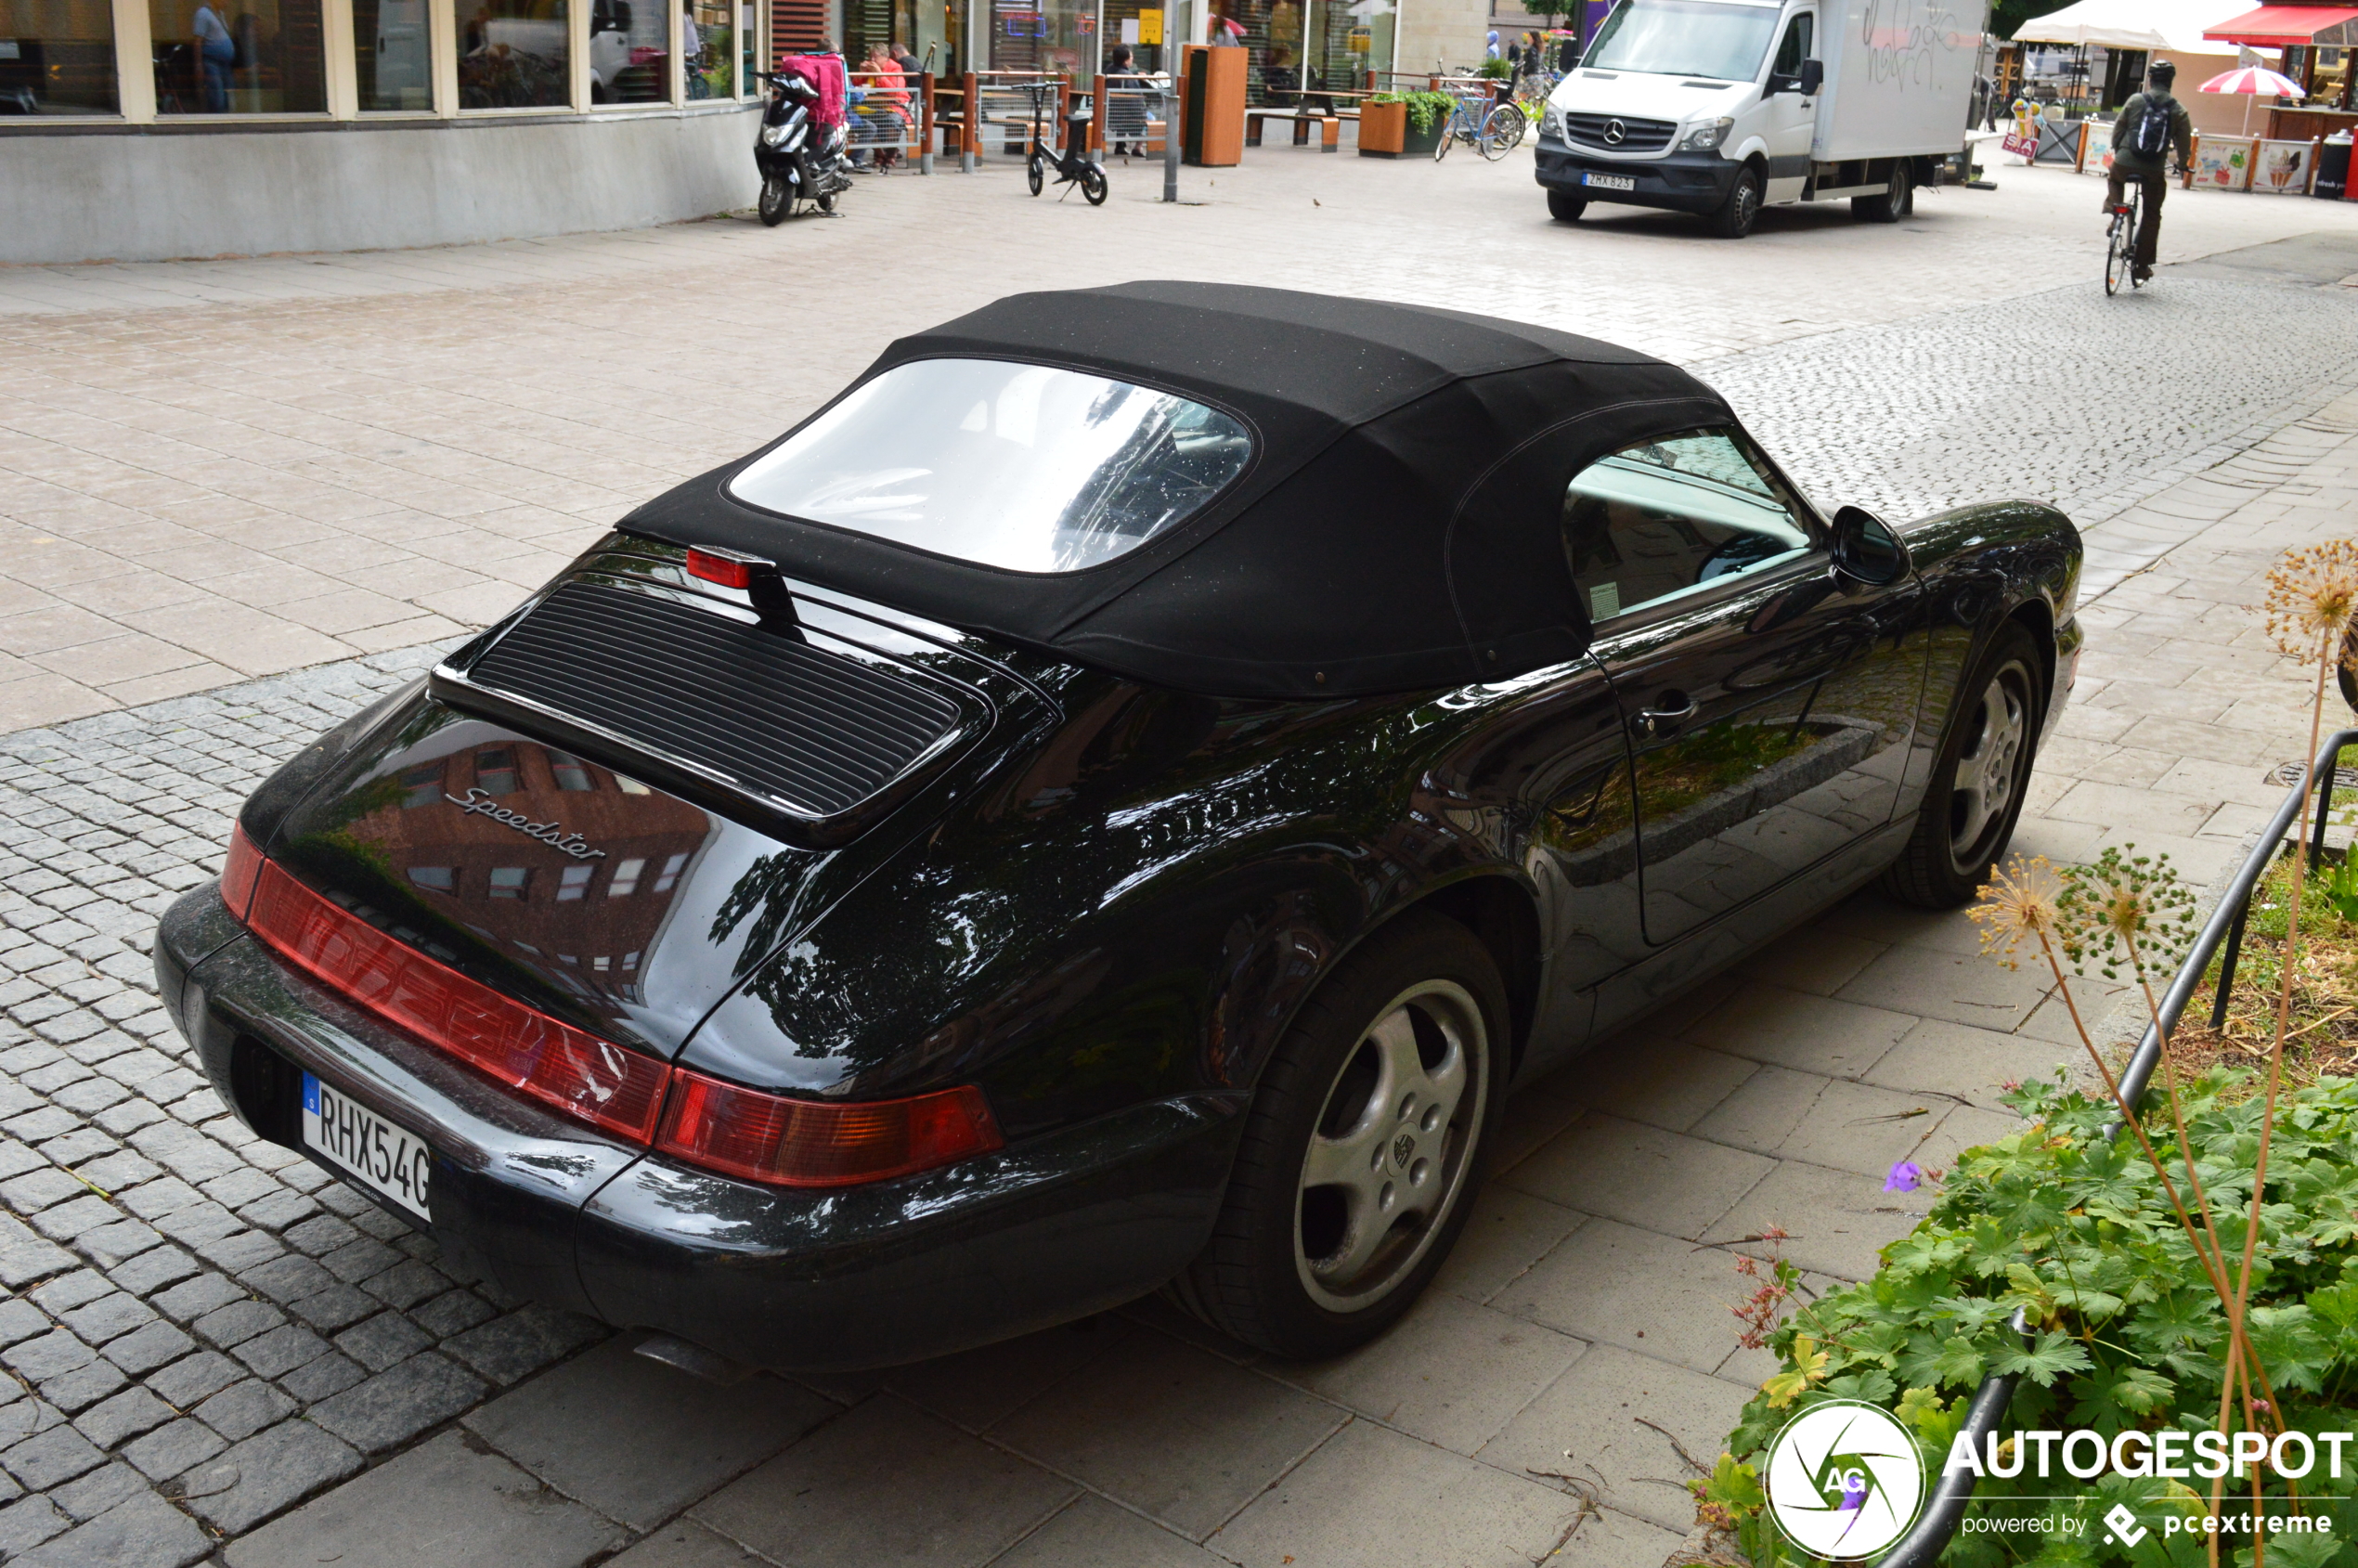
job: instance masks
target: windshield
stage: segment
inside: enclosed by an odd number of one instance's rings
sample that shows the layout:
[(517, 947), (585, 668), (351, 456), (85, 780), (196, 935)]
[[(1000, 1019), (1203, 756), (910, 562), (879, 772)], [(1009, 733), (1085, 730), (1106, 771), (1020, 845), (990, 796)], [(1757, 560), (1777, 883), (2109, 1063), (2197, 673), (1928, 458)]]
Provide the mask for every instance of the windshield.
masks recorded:
[(1781, 14), (1777, 6), (1716, 3), (1712, 0), (1624, 0), (1611, 14), (1581, 63), (1584, 68), (1735, 81), (1754, 81)]
[(865, 383), (732, 480), (730, 493), (753, 505), (988, 566), (1034, 573), (1070, 573), (1116, 559), (1198, 512), (1243, 471), (1252, 452), (1249, 433), (1229, 416), (1185, 398), (1089, 374), (1004, 361), (941, 358), (904, 363)]

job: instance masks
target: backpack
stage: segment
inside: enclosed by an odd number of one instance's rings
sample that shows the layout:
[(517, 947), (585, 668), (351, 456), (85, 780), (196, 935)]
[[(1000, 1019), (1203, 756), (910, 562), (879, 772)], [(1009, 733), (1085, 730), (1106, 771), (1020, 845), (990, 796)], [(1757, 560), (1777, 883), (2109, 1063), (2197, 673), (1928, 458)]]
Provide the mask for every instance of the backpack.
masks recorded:
[(2126, 143), (2130, 151), (2144, 159), (2159, 162), (2166, 153), (2170, 142), (2172, 99), (2166, 95), (2147, 95), (2141, 117)]

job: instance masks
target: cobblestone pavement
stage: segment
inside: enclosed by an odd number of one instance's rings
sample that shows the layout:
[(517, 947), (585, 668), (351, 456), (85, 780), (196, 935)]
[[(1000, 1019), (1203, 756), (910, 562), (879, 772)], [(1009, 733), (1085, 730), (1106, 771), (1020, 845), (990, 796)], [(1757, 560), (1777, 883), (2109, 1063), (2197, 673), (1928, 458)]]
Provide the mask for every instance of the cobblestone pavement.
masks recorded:
[[(2025, 477), (2072, 491), (2130, 481), (2144, 455), (2102, 423), (2115, 375), (2138, 342), (2170, 355), (2162, 401), (2201, 403), (2211, 363), (2234, 365), (2229, 390), (2302, 377), (2338, 302), (2313, 289), (2292, 306), (2174, 283), (2101, 311), (2097, 182), (2053, 171), (1999, 170), (1999, 190), (1929, 194), (1907, 224), (1862, 227), (1841, 210), (1772, 212), (1743, 244), (1713, 243), (1691, 219), (1634, 211), (1551, 226), (1525, 164), (1400, 164), (1271, 149), (1238, 170), (1188, 173), (1189, 207), (1157, 204), (1158, 171), (1118, 169), (1107, 209), (1032, 201), (1011, 173), (862, 181), (842, 217), (768, 230), (738, 219), (561, 240), (365, 255), (130, 266), (0, 270), (0, 732), (431, 639), (486, 623), (633, 503), (769, 438), (850, 376), (890, 334), (939, 320), (1011, 290), (1148, 276), (1220, 277), (1387, 298), (1447, 302), (1587, 331), (1722, 373), (1729, 356), (1881, 322), (1845, 368), (1881, 394), (1858, 400), (1777, 378), (1777, 363), (1806, 376), (1816, 360), (1762, 361), (1756, 414), (1791, 405), (1790, 429), (1841, 427), (1843, 449), (1878, 460), (1859, 480), (1949, 473), (1934, 494), (2054, 454)], [(2358, 234), (2358, 205), (2195, 193), (2170, 204), (2164, 257), (2174, 261), (2310, 231)], [(2062, 281), (2069, 299), (2028, 305), (2037, 333), (1964, 307), (2038, 294)], [(1941, 468), (1950, 442), (1974, 463)]]
[[(2060, 999), (1976, 957), (1969, 927), (1861, 897), (1514, 1102), (1498, 1173), (1433, 1296), (1377, 1346), (1323, 1367), (1276, 1365), (1205, 1334), (1156, 1302), (899, 1373), (709, 1387), (628, 1354), (630, 1341), (446, 1275), (432, 1243), (240, 1127), (202, 1082), (151, 993), (145, 950), (162, 904), (212, 874), (237, 801), (281, 756), (433, 656), (409, 647), (0, 737), (0, 1554), (35, 1563), (305, 1565), (580, 1564), (615, 1550), (623, 1568), (916, 1562), (1017, 1565), (1560, 1562), (1653, 1568), (1689, 1523), (1672, 1442), (1706, 1458), (1765, 1367), (1733, 1343), (1731, 1250), (1773, 1222), (1795, 1234), (1786, 1252), (1820, 1280), (1859, 1276), (1916, 1206), (1878, 1187), (1892, 1160), (1937, 1164), (2004, 1129), (1993, 1085), (2070, 1058)], [(2261, 774), (2302, 748), (2301, 683), (2265, 649), (2248, 604), (2274, 551), (2352, 527), (2358, 397), (2332, 395), (2343, 366), (2288, 339), (2331, 335), (2345, 298), (2285, 278), (2177, 281), (2110, 316), (2048, 295), (1773, 343), (1708, 368), (1817, 486), (1910, 510), (2043, 472), (2110, 515), (2093, 537), (2119, 564), (2083, 612), (2092, 641), (2064, 733), (2042, 758), (2020, 847), (2076, 860), (2128, 836), (2208, 878), (2231, 862), (2274, 797)], [(2053, 361), (2093, 368), (2029, 446), (1924, 442), (1921, 421), (1989, 419), (1968, 392), (2028, 320)], [(2168, 440), (2106, 422), (2126, 364), (2167, 366)], [(2222, 317), (2271, 323), (2272, 362), (2194, 365), (2185, 336)], [(1819, 455), (1860, 448), (1897, 408), (1918, 444), (1846, 471)], [(249, 350), (292, 408), (308, 349)], [(331, 401), (369, 396), (313, 365)], [(154, 391), (119, 366), (117, 393)]]

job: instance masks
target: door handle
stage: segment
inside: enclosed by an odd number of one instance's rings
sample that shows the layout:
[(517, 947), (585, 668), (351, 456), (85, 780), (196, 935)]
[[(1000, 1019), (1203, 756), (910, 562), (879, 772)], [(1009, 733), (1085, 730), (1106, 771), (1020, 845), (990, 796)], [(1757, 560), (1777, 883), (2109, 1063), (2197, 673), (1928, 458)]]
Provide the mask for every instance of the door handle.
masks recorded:
[(1661, 693), (1658, 702), (1663, 705), (1642, 710), (1630, 720), (1630, 728), (1641, 739), (1661, 738), (1673, 732), (1698, 712), (1698, 705), (1692, 697), (1681, 692), (1667, 691)]

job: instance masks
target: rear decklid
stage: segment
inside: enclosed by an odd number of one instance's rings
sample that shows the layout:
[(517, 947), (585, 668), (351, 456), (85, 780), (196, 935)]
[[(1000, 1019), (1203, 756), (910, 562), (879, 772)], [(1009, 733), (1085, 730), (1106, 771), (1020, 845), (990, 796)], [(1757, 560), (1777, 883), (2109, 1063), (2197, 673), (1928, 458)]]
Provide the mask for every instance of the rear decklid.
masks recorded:
[(1050, 711), (1030, 688), (973, 651), (834, 601), (797, 602), (798, 616), (765, 623), (743, 603), (687, 587), (677, 552), (622, 539), (601, 551), (436, 670), (430, 682), (372, 725), (266, 834), (262, 850), (300, 882), (379, 929), (488, 987), (579, 1028), (668, 1057), (735, 981), (937, 812), (922, 797), (984, 736), (1013, 708)]

